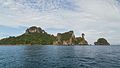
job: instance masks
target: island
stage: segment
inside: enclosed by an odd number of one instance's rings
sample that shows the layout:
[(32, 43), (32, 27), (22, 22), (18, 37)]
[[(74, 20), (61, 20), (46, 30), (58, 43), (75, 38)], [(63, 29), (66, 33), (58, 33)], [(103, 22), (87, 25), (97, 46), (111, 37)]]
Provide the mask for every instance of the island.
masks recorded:
[(86, 34), (82, 33), (82, 37), (75, 37), (74, 32), (75, 31), (70, 31), (63, 33), (58, 33), (57, 36), (52, 35), (47, 33), (46, 31), (39, 27), (33, 26), (31, 27), (27, 29), (26, 29), (25, 33), (19, 36), (15, 37), (4, 38), (0, 40), (0, 44), (3, 45), (21, 45), (19, 44), (28, 45), (32, 45), (36, 44), (41, 45), (88, 45), (88, 43), (85, 39), (84, 37), (85, 35)]
[[(54, 34), (49, 34), (44, 30), (40, 27), (34, 26), (27, 28), (25, 32), (26, 33), (21, 34), (23, 35), (18, 36), (14, 37), (16, 36), (11, 36), (7, 38), (4, 38), (0, 40), (0, 45), (89, 45), (86, 39), (85, 40), (85, 35), (83, 32), (80, 37), (76, 37), (74, 33), (74, 31), (70, 31), (62, 33), (57, 33), (57, 36), (53, 35)], [(95, 42), (96, 45), (100, 45), (98, 44), (104, 45), (101, 43), (105, 41), (105, 40), (103, 41), (99, 40), (101, 41), (97, 40), (99, 41)]]
[(33, 26), (31, 27), (27, 29), (26, 29), (25, 33), (19, 36), (15, 37), (4, 38), (0, 40), (0, 44), (3, 45), (21, 45), (19, 44), (25, 45), (30, 45), (37, 44), (41, 45), (39, 44), (44, 45), (52, 45), (53, 41), (57, 40), (56, 39), (55, 36), (49, 34), (39, 27)]
[(100, 38), (96, 41), (98, 42), (94, 42), (95, 45), (110, 45), (110, 43), (108, 43), (108, 41), (104, 38)]

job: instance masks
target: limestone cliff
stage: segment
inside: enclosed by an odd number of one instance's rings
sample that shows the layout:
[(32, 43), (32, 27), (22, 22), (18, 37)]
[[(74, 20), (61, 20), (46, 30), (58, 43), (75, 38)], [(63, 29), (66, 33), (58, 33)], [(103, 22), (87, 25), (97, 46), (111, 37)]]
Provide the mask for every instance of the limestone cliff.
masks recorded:
[(69, 31), (69, 32), (62, 33), (58, 33), (56, 38), (57, 38), (56, 42), (55, 40), (53, 44), (58, 45), (73, 45), (74, 43), (75, 36), (73, 31)]
[(42, 29), (42, 28), (34, 26), (33, 26), (31, 27), (27, 29), (26, 29), (25, 33), (19, 36), (13, 37), (4, 38), (0, 40), (0, 44), (3, 45), (1, 44), (8, 45), (13, 45), (24, 44), (22, 45), (26, 44), (24, 45), (28, 44), (32, 45), (36, 44), (43, 45), (54, 45), (52, 44), (57, 45), (88, 45), (88, 42), (86, 41), (84, 36), (86, 35), (83, 33), (82, 32), (82, 37), (75, 37), (74, 31), (71, 31), (63, 33), (58, 33), (57, 36), (56, 36), (49, 34)]
[(25, 34), (34, 33), (47, 33), (39, 27), (33, 26), (29, 28), (28, 28), (25, 33)]
[(84, 36), (86, 35), (83, 33), (82, 32), (82, 37), (79, 44), (82, 45), (88, 45), (88, 42), (86, 41)]
[(83, 33), (82, 32), (82, 37), (76, 37), (75, 42), (76, 45), (79, 45), (77, 44), (82, 45), (88, 45), (88, 43), (85, 38), (84, 36), (86, 35)]
[(62, 33), (58, 33), (56, 38), (58, 39), (52, 43), (55, 45), (88, 45), (88, 43), (85, 39), (85, 37), (84, 39), (85, 34), (82, 34), (82, 37), (75, 37), (74, 32), (73, 31), (69, 31), (69, 32)]

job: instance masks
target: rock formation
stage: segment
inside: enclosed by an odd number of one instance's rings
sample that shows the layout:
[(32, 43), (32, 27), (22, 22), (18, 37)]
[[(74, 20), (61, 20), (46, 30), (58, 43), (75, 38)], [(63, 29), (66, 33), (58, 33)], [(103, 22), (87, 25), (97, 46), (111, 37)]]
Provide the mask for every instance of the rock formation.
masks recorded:
[(62, 33), (58, 33), (56, 38), (58, 39), (52, 44), (57, 45), (73, 45), (74, 43), (75, 36), (73, 31), (69, 31), (69, 32)]
[(25, 33), (19, 36), (15, 37), (10, 37), (1, 39), (0, 42), (1, 46), (2, 44), (5, 45), (15, 45), (24, 44), (22, 45), (26, 44), (24, 45), (28, 44), (33, 45), (33, 44), (46, 45), (54, 45), (52, 44), (57, 45), (88, 45), (88, 42), (86, 41), (84, 36), (86, 35), (83, 33), (82, 32), (82, 37), (75, 37), (74, 31), (71, 31), (63, 33), (58, 33), (57, 36), (56, 36), (49, 34), (39, 27), (33, 26), (29, 28), (27, 28)]
[(83, 33), (82, 32), (82, 37), (79, 44), (82, 45), (88, 45), (88, 42), (86, 41), (84, 36), (86, 35)]
[(104, 38), (100, 38), (96, 41), (98, 42), (94, 42), (95, 45), (110, 45), (110, 43), (108, 43), (108, 41)]
[(25, 33), (25, 34), (34, 33), (47, 33), (39, 27), (33, 26), (29, 28), (28, 28)]
[(58, 33), (56, 39), (57, 37), (57, 41), (53, 41), (55, 42), (52, 44), (57, 45), (88, 45), (88, 43), (85, 39), (84, 37), (85, 35), (86, 34), (82, 33), (82, 37), (75, 37), (74, 32), (73, 31), (69, 31), (69, 32), (62, 33)]

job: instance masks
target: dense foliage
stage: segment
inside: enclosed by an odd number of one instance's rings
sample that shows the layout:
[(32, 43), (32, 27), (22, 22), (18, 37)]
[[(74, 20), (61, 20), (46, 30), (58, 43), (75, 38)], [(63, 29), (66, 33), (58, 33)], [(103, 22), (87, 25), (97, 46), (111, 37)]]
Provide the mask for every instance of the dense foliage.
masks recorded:
[(57, 45), (71, 45), (75, 44), (78, 45), (79, 44), (84, 45), (88, 45), (87, 41), (85, 40), (83, 34), (82, 37), (78, 37), (76, 38), (74, 34), (74, 31), (71, 31), (63, 33), (58, 33), (57, 36), (51, 35), (46, 32), (41, 28), (39, 27), (33, 26), (29, 28), (27, 28), (25, 33), (21, 35), (16, 37), (12, 37), (6, 38), (0, 40), (0, 45), (27, 45), (25, 44), (30, 45), (54, 45), (52, 44)]
[(66, 32), (66, 33), (61, 34), (61, 41), (65, 40), (69, 40), (70, 39), (72, 35)]
[(103, 38), (99, 38), (96, 43), (95, 41), (94, 44), (96, 45), (110, 45), (107, 40)]
[(35, 44), (48, 45), (53, 44), (53, 40), (54, 41), (57, 39), (52, 35), (50, 35), (46, 33), (31, 33), (29, 34), (24, 34), (20, 36), (16, 37), (11, 37), (0, 40), (0, 44), (4, 44), (9, 45), (10, 44), (14, 45), (21, 44), (28, 44), (32, 45)]

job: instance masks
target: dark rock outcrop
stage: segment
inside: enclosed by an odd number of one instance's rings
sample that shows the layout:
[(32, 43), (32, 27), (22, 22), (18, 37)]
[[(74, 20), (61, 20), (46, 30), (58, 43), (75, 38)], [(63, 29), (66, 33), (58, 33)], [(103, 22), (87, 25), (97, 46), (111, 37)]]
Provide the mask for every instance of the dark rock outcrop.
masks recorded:
[(108, 43), (108, 41), (104, 38), (100, 38), (96, 41), (98, 42), (94, 42), (95, 45), (110, 45), (110, 43)]

